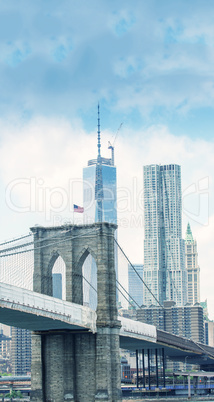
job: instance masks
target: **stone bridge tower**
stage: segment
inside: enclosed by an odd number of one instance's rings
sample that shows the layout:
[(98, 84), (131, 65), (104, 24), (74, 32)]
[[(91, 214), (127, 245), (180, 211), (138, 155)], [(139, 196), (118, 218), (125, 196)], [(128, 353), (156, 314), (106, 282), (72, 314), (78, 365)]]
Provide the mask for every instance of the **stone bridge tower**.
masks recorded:
[(121, 399), (120, 378), (119, 338), (120, 323), (117, 318), (116, 295), (116, 276), (114, 262), (114, 233), (117, 225), (107, 223), (97, 223), (90, 225), (69, 225), (57, 227), (33, 227), (35, 249), (34, 254), (34, 268), (33, 291), (52, 296), (52, 268), (59, 255), (63, 258), (66, 268), (66, 301), (83, 305), (83, 289), (82, 266), (89, 253), (93, 256), (97, 265), (97, 332), (94, 334), (88, 331), (55, 331), (32, 333), (32, 387), (31, 400), (35, 402), (53, 402), (74, 401), (83, 402), (106, 401), (117, 401)]

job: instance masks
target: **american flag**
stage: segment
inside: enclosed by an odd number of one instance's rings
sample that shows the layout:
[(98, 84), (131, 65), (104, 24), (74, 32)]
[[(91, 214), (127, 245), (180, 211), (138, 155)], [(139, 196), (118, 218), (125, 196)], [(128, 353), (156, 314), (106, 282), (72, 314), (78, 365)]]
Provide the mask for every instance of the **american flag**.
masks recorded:
[(84, 208), (79, 206), (75, 204), (73, 204), (74, 210), (74, 212), (83, 213), (84, 212)]

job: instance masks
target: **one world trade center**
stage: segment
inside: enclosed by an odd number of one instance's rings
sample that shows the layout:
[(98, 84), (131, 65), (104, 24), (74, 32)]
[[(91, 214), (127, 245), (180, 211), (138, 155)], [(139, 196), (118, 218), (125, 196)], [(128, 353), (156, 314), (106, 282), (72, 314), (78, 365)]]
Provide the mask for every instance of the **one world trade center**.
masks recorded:
[[(116, 168), (114, 164), (114, 147), (110, 144), (109, 148), (111, 151), (111, 158), (105, 158), (101, 156), (101, 145), (100, 122), (99, 104), (98, 106), (98, 119), (97, 142), (97, 158), (89, 160), (87, 167), (83, 168), (83, 195), (84, 217), (84, 222), (87, 224), (98, 222), (108, 222), (117, 224), (117, 189)], [(96, 308), (96, 286), (97, 270), (95, 261), (91, 255), (89, 255), (85, 262), (83, 267), (84, 285), (84, 304), (88, 305), (92, 308)], [(118, 277), (117, 270), (117, 254), (115, 251), (115, 260), (116, 278)], [(115, 233), (115, 238), (117, 235), (117, 230)]]

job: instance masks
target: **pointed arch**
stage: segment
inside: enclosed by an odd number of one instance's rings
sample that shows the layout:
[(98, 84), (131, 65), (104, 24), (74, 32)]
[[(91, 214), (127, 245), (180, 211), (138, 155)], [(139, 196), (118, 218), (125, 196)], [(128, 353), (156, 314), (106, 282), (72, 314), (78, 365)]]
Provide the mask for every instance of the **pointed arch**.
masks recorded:
[[(97, 307), (98, 321), (102, 322), (104, 313), (103, 306), (103, 302), (107, 305), (115, 305), (115, 294), (116, 289), (114, 259), (114, 232), (116, 229), (116, 225), (105, 222), (86, 225), (73, 225), (53, 227), (46, 228), (41, 226), (31, 228), (37, 246), (34, 250), (34, 263), (33, 286), (34, 291), (52, 296), (52, 269), (58, 257), (61, 256), (65, 263), (66, 269), (66, 301), (83, 305), (83, 284), (82, 267), (84, 262), (90, 253), (95, 260), (97, 268), (98, 303)], [(108, 310), (110, 318), (116, 315), (116, 308)], [(109, 280), (112, 286), (109, 289)]]
[(66, 288), (65, 284), (66, 280), (66, 264), (63, 257), (62, 258), (61, 252), (57, 250), (53, 250), (51, 254), (52, 254), (49, 261), (47, 271), (48, 269), (48, 275), (51, 279), (51, 295), (54, 297), (66, 300)]
[(82, 267), (85, 261), (89, 254), (93, 257), (96, 262), (97, 260), (97, 256), (93, 249), (89, 246), (87, 245), (85, 246), (84, 246), (77, 256), (76, 267)]
[(53, 267), (56, 261), (60, 255), (58, 251), (54, 250), (53, 250), (51, 254), (51, 255), (48, 265), (48, 272), (52, 272)]
[(92, 248), (87, 245), (85, 245), (77, 256), (76, 268), (79, 273), (82, 277), (82, 301), (83, 305), (89, 306), (94, 310), (96, 310), (97, 304), (97, 265), (96, 258), (97, 258), (96, 254)]

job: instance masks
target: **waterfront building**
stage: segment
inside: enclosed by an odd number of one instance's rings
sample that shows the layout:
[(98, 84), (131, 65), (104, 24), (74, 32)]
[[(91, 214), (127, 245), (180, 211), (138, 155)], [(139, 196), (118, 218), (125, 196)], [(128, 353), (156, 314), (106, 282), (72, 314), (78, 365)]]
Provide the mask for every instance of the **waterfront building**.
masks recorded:
[(24, 329), (13, 327), (11, 332), (12, 336), (11, 345), (11, 355), (12, 371), (13, 375), (25, 375), (31, 372), (31, 331)]
[(190, 224), (188, 223), (186, 232), (185, 243), (185, 255), (187, 274), (187, 299), (190, 304), (200, 303), (200, 269), (198, 265), (198, 261), (197, 244), (196, 240), (193, 239), (192, 230), (191, 232)]
[(206, 320), (204, 322), (204, 330), (205, 344), (210, 346), (214, 347), (214, 321), (210, 321)]
[(129, 300), (131, 304), (137, 308), (135, 302), (139, 305), (137, 306), (142, 306), (143, 302), (143, 283), (141, 279), (143, 279), (143, 265), (141, 264), (134, 264), (134, 267), (137, 272), (137, 274), (129, 263), (128, 268), (128, 286)]
[(174, 300), (178, 306), (185, 305), (187, 301), (187, 273), (185, 265), (185, 243), (182, 237), (182, 205), (181, 182), (181, 167), (175, 164), (168, 165), (150, 165), (144, 166), (144, 240), (144, 280), (147, 285), (156, 298), (154, 298), (145, 286), (144, 288), (144, 305), (149, 306), (158, 302), (163, 305), (164, 300)]
[[(98, 222), (108, 222), (117, 224), (117, 190), (116, 167), (114, 164), (114, 147), (109, 144), (109, 148), (111, 151), (111, 158), (105, 158), (101, 156), (101, 144), (100, 125), (99, 104), (98, 106), (98, 125), (97, 158), (89, 160), (87, 166), (83, 170), (83, 195), (84, 217), (84, 222), (87, 224)], [(96, 308), (96, 293), (95, 295), (97, 270), (95, 261), (91, 255), (89, 255), (83, 267), (83, 275), (85, 279), (84, 284), (84, 304), (88, 305), (93, 308)], [(117, 248), (115, 248), (115, 261), (116, 277), (118, 277), (117, 266)], [(117, 238), (117, 231), (115, 231), (115, 238)]]
[(138, 310), (137, 311), (137, 320), (143, 322), (154, 325), (159, 329), (176, 335), (185, 337), (192, 340), (203, 343), (204, 341), (204, 332), (203, 313), (203, 309), (198, 302), (193, 306), (188, 303), (184, 306), (176, 306), (175, 301), (165, 301), (162, 307), (152, 305), (149, 307), (145, 306)]
[(10, 371), (10, 366), (11, 346), (11, 327), (7, 326), (3, 324), (0, 324), (0, 356), (1, 360), (0, 365), (0, 370), (1, 372), (5, 372)]
[(128, 364), (128, 360), (124, 357), (122, 355), (121, 360), (121, 382), (124, 383), (130, 383), (131, 381), (131, 375), (130, 364)]

